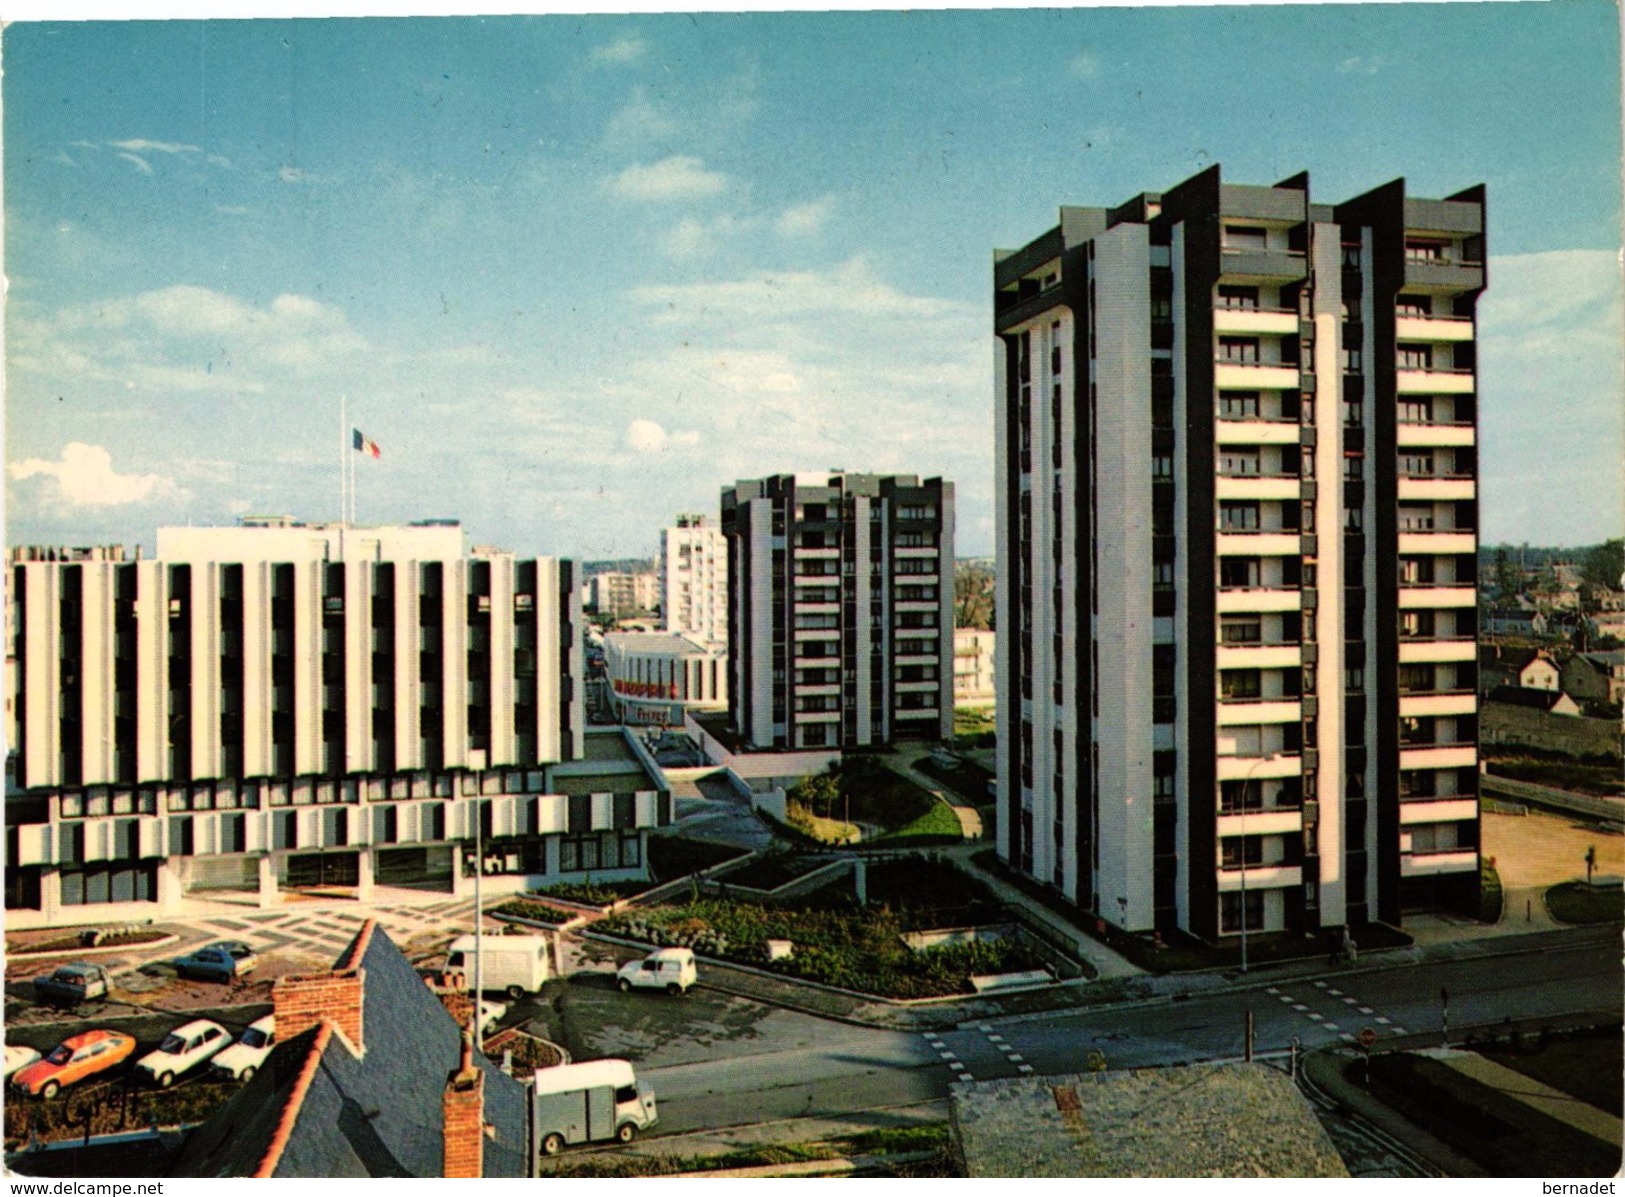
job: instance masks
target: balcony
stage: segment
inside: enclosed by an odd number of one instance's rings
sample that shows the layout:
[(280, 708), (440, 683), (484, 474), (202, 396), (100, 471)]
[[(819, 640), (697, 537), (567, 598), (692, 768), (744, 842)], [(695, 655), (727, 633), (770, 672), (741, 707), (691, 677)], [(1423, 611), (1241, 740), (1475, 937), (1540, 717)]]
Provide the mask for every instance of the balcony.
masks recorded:
[(1427, 316), (1398, 316), (1396, 323), (1396, 339), (1400, 341), (1419, 342), (1459, 342), (1472, 341), (1474, 334), (1474, 324), (1470, 318)]
[(1470, 446), (1476, 443), (1475, 427), (1470, 423), (1416, 423), (1400, 421), (1397, 430), (1397, 444), (1400, 448), (1419, 447)]
[(1231, 420), (1221, 417), (1215, 424), (1215, 440), (1219, 445), (1234, 444), (1264, 445), (1269, 444), (1298, 444), (1300, 440), (1300, 424), (1295, 420), (1269, 420), (1263, 419)]
[(900, 585), (922, 584), (929, 585), (939, 584), (939, 575), (935, 573), (923, 574), (909, 573), (894, 573), (892, 579), (895, 584)]
[(1455, 586), (1440, 585), (1407, 586), (1402, 584), (1399, 593), (1399, 608), (1405, 609), (1476, 607), (1477, 596), (1475, 587), (1470, 585)]
[(1475, 389), (1475, 372), (1470, 369), (1402, 369), (1397, 370), (1397, 393), (1402, 395), (1409, 394), (1472, 394)]
[(1464, 872), (1476, 872), (1480, 866), (1476, 848), (1458, 851), (1403, 854), (1400, 859), (1400, 874), (1402, 878)]
[(1222, 645), (1215, 650), (1215, 664), (1218, 669), (1262, 669), (1295, 668), (1302, 664), (1302, 651), (1299, 643), (1279, 644)]
[(905, 600), (895, 602), (892, 609), (898, 612), (926, 612), (939, 610), (941, 606), (940, 600)]
[(1229, 282), (1289, 282), (1304, 279), (1307, 275), (1306, 257), (1302, 251), (1277, 250), (1257, 248), (1227, 248), (1222, 249), (1220, 265), (1221, 280)]
[[(1244, 836), (1289, 834), (1302, 831), (1302, 811), (1298, 808), (1264, 808), (1241, 813), (1226, 814), (1221, 812), (1217, 819), (1217, 835), (1221, 838)], [(1248, 884), (1252, 887), (1254, 872), (1274, 866), (1250, 866), (1248, 870)]]
[(1401, 664), (1463, 661), (1475, 661), (1477, 653), (1477, 643), (1475, 638), (1443, 639), (1402, 641), (1399, 647), (1399, 660)]
[(931, 680), (897, 681), (893, 683), (893, 690), (897, 693), (906, 693), (913, 692), (918, 693), (935, 692), (939, 690), (941, 685), (940, 681), (932, 679)]
[(900, 651), (893, 658), (894, 663), (898, 665), (930, 665), (938, 663), (938, 656), (934, 653), (923, 654)]
[(1431, 798), (1413, 798), (1402, 795), (1400, 800), (1401, 824), (1452, 822), (1475, 820), (1479, 814), (1479, 802), (1475, 796), (1454, 795)]
[(810, 547), (797, 545), (794, 550), (796, 558), (802, 560), (825, 559), (834, 559), (838, 558), (840, 551), (838, 547)]
[(1216, 535), (1216, 553), (1221, 556), (1298, 556), (1301, 552), (1301, 535), (1296, 532), (1221, 532)]
[(1295, 777), (1302, 776), (1302, 760), (1300, 756), (1279, 754), (1271, 758), (1259, 756), (1228, 756), (1222, 755), (1217, 758), (1217, 779), (1221, 781)]
[(1258, 588), (1222, 589), (1216, 595), (1216, 610), (1218, 614), (1239, 613), (1264, 613), (1302, 610), (1302, 592), (1296, 588)]
[(1462, 768), (1477, 768), (1477, 745), (1465, 745), (1441, 746), (1408, 749), (1401, 747), (1399, 768), (1403, 771), (1427, 769)]
[(1300, 368), (1295, 364), (1254, 362), (1235, 362), (1216, 357), (1214, 383), (1217, 388), (1256, 390), (1298, 390), (1301, 384)]
[(1239, 867), (1232, 870), (1221, 867), (1218, 873), (1218, 888), (1220, 892), (1237, 892), (1243, 889), (1245, 880), (1245, 889), (1249, 891), (1295, 887), (1302, 884), (1302, 867), (1297, 865), (1274, 864), (1270, 865), (1249, 866), (1244, 874)]
[(1254, 726), (1268, 724), (1296, 723), (1302, 719), (1302, 706), (1299, 698), (1267, 699), (1255, 699), (1249, 700), (1221, 697), (1217, 709), (1217, 725), (1222, 726)]
[(1460, 501), (1473, 499), (1476, 494), (1476, 481), (1471, 475), (1447, 477), (1403, 476), (1398, 479), (1397, 496), (1400, 501)]
[(1298, 476), (1253, 474), (1221, 476), (1216, 480), (1215, 499), (1248, 499), (1284, 501), (1298, 501), (1301, 493), (1301, 480)]
[(839, 697), (840, 687), (838, 683), (825, 684), (821, 683), (806, 684), (798, 683), (794, 687), (794, 694), (798, 697), (829, 696)]
[(1408, 259), (1404, 267), (1404, 286), (1414, 290), (1426, 289), (1460, 291), (1479, 289), (1484, 286), (1484, 272), (1482, 263), (1477, 263), (1439, 259), (1428, 260)]
[(938, 556), (940, 550), (935, 546), (898, 546), (892, 550), (894, 558), (934, 558)]
[(1430, 554), (1471, 555), (1477, 552), (1477, 541), (1476, 532), (1440, 530), (1436, 531), (1402, 531), (1398, 538), (1398, 550), (1401, 555), (1423, 555)]
[(1222, 333), (1258, 333), (1297, 336), (1299, 329), (1299, 317), (1296, 309), (1270, 309), (1221, 306), (1214, 308), (1213, 317), (1215, 331)]
[(1415, 718), (1474, 714), (1478, 708), (1478, 698), (1475, 692), (1459, 692), (1436, 694), (1402, 694), (1399, 701), (1399, 714), (1401, 718)]

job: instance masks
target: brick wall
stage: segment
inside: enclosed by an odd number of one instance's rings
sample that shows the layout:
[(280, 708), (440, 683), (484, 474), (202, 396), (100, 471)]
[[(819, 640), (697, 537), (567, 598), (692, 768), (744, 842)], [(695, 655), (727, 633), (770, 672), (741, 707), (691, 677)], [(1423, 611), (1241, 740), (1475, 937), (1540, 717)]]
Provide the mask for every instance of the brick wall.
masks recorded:
[(365, 970), (356, 968), (315, 974), (295, 974), (275, 979), (272, 992), (279, 1041), (290, 1038), (329, 1019), (358, 1052), (364, 1049), (363, 1004)]

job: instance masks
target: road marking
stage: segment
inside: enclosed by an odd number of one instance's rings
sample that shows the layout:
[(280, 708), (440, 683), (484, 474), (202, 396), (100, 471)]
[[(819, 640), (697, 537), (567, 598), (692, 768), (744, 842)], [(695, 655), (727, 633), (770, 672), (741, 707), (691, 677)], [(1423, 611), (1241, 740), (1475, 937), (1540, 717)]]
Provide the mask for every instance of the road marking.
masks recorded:
[(1339, 1035), (1341, 1039), (1348, 1042), (1356, 1042), (1356, 1037), (1351, 1033), (1343, 1032)]
[(1290, 1004), (1293, 998), (1289, 995), (1283, 994), (1278, 996), (1281, 1002)]
[(1371, 1015), (1373, 1012), (1373, 1008), (1363, 1005), (1358, 1007), (1358, 1011), (1363, 1015)]
[(1295, 1003), (1292, 1006), (1293, 1011), (1302, 1012), (1307, 1010), (1307, 1005)]
[(989, 1032), (993, 1029), (990, 1024), (978, 1024), (978, 1029), (985, 1033)]
[(1315, 987), (1323, 989), (1327, 987), (1327, 983), (1323, 980), (1318, 980), (1314, 982)]
[(1400, 1035), (1408, 1034), (1408, 1031), (1403, 1026), (1394, 1025), (1392, 1028), (1393, 1032)]
[(1280, 992), (1277, 988), (1273, 987), (1266, 987), (1266, 993), (1270, 995), (1276, 995)]
[(1339, 1031), (1340, 1027), (1336, 1024), (1331, 1022), (1325, 1022), (1322, 1024), (1324, 1029), (1331, 1031)]
[(1034, 1070), (1032, 1065), (1023, 1063), (1018, 1066), (1018, 1072), (1025, 1075), (1031, 1074)]
[(1003, 1043), (1003, 1038), (1001, 1035), (989, 1033), (986, 1037), (993, 1043)]
[(1344, 997), (1343, 1001), (1345, 1005), (1357, 1005), (1358, 999), (1354, 997)]
[(1314, 1021), (1320, 1021), (1324, 1018), (1320, 1013), (1311, 1011), (1307, 1015), (1308, 1018)]
[(942, 1059), (950, 1061), (957, 1059), (956, 1054), (949, 1050), (939, 1049), (938, 1054)]
[(1391, 1022), (1387, 1017), (1381, 1016), (1376, 1016), (1376, 1023), (1387, 1025)]
[(1020, 1063), (1023, 1061), (1024, 1057), (1018, 1053), (1011, 1052), (1007, 1056), (1008, 1060), (1013, 1063)]
[(1342, 991), (1336, 988), (1328, 988), (1326, 992), (1331, 996), (1341, 996)]
[(962, 1062), (954, 1061), (949, 1064), (950, 1069), (957, 1072), (962, 1072), (965, 1070), (965, 1066)]
[(975, 1082), (976, 1078), (971, 1074), (966, 1072), (959, 1075), (957, 1079), (968, 1083)]

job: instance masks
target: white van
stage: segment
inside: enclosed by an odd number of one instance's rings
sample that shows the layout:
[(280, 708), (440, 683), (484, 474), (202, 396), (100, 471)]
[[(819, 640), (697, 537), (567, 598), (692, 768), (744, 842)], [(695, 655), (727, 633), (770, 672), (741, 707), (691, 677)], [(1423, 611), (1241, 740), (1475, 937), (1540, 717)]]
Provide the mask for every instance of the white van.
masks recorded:
[(685, 947), (667, 947), (656, 950), (641, 961), (633, 961), (623, 966), (618, 972), (618, 987), (624, 993), (635, 988), (661, 989), (673, 995), (683, 993), (697, 981), (697, 970), (692, 949)]
[(632, 1143), (642, 1131), (658, 1123), (654, 1090), (637, 1080), (631, 1063), (616, 1058), (538, 1069), (533, 1078), (533, 1148), (544, 1155), (557, 1155), (566, 1145), (613, 1140), (623, 1143)]
[[(550, 945), (547, 938), (540, 936), (485, 936), (479, 937), (481, 962), (480, 983), (485, 991), (500, 990), (516, 1001), (525, 994), (539, 992), (550, 975)], [(471, 987), (475, 979), (475, 936), (465, 934), (450, 944), (446, 972), (460, 972)]]

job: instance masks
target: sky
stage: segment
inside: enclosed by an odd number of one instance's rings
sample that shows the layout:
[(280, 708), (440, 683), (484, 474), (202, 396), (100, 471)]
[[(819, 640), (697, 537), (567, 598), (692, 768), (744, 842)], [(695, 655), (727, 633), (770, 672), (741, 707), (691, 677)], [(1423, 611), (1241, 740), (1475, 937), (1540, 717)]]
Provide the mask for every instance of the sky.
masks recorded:
[(383, 455), (354, 460), (359, 521), (460, 518), (475, 542), (586, 559), (647, 554), (677, 512), (716, 512), (722, 485), (771, 473), (836, 468), (946, 476), (957, 484), (960, 556), (993, 553), (992, 248), (1020, 246), (1054, 226), (1061, 203), (1112, 206), (1221, 162), (1226, 181), (1267, 184), (1308, 169), (1317, 202), (1345, 200), (1402, 174), (1410, 194), (1440, 198), (1482, 181), (1488, 188), (1490, 286), (1480, 304), (1482, 541), (1591, 544), (1622, 529), (1620, 33), (1609, 2), (297, 20), (10, 23), (3, 35), (7, 543), (145, 543), (159, 525), (229, 523), (246, 512), (337, 519), (346, 428), (359, 427)]

